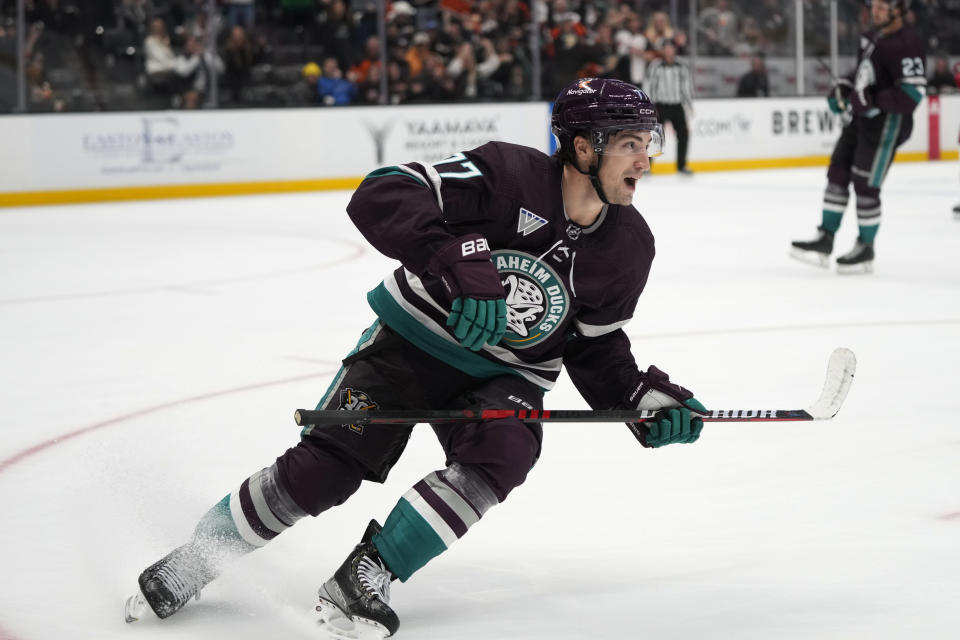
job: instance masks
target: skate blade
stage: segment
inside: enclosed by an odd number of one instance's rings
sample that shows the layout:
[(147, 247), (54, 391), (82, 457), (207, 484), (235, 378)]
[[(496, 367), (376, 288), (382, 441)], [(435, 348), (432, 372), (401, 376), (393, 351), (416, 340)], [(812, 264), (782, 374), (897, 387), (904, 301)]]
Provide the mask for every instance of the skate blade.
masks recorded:
[(849, 265), (837, 264), (836, 269), (837, 273), (841, 275), (850, 275), (873, 274), (873, 261)]
[(379, 623), (360, 617), (350, 617), (331, 601), (320, 598), (316, 610), (319, 614), (318, 625), (323, 633), (332, 640), (383, 640), (389, 636), (388, 630)]
[(829, 256), (820, 252), (808, 251), (796, 248), (792, 248), (789, 256), (804, 263), (823, 268), (829, 268)]
[(148, 604), (142, 594), (139, 593), (129, 596), (125, 603), (124, 612), (125, 623), (132, 623), (141, 619), (149, 609)]

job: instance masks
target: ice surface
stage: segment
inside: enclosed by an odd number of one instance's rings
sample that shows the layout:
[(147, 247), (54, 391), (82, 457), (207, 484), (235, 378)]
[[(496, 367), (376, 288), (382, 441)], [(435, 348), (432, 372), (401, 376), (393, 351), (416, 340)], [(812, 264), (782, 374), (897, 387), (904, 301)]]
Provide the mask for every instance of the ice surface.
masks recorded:
[[(812, 236), (819, 219), (824, 170), (808, 169), (654, 177), (639, 184), (637, 202), (657, 236), (658, 257), (629, 333), (640, 365), (657, 364), (709, 406), (801, 409), (817, 398), (831, 349), (844, 345), (857, 353), (858, 374), (841, 414), (826, 423), (709, 424), (697, 444), (644, 451), (620, 425), (547, 424), (543, 457), (525, 484), (444, 555), (392, 591), (402, 639), (815, 639), (956, 638), (960, 627), (960, 401), (957, 366), (960, 361), (960, 227), (949, 211), (960, 197), (956, 163), (895, 164), (885, 186), (875, 275), (844, 277), (788, 259), (789, 240)], [(341, 562), (372, 516), (382, 520), (407, 487), (443, 462), (429, 428), (420, 427), (385, 486), (366, 484), (346, 505), (300, 524), (237, 564), (173, 619), (125, 625), (121, 608), (141, 569), (186, 539), (202, 512), (298, 440), (292, 410), (314, 404), (372, 316), (364, 296), (392, 266), (366, 245), (342, 212), (349, 193), (311, 194), (0, 210), (0, 545), (0, 640), (318, 638), (313, 609), (316, 588)], [(565, 377), (546, 402), (553, 409), (586, 408)], [(851, 209), (837, 238), (838, 254), (854, 245), (855, 217)]]

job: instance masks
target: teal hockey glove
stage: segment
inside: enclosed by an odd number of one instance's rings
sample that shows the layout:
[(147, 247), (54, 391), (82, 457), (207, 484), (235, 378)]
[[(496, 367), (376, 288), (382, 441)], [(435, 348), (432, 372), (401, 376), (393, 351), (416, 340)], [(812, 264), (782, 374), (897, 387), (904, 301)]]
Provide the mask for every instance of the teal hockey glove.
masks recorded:
[(705, 411), (705, 407), (694, 398), (690, 398), (683, 407), (660, 410), (652, 422), (642, 423), (648, 428), (644, 438), (640, 440), (642, 445), (646, 447), (655, 448), (676, 443), (694, 443), (699, 437), (704, 424), (701, 417), (695, 417), (691, 410), (700, 411)]
[(647, 371), (640, 374), (639, 380), (635, 385), (631, 385), (632, 391), (624, 401), (625, 405), (637, 409), (658, 411), (653, 420), (641, 423), (627, 423), (637, 440), (645, 447), (654, 448), (676, 443), (693, 443), (699, 438), (703, 425), (703, 419), (695, 416), (694, 411), (705, 411), (704, 406), (694, 398), (692, 392), (670, 381), (668, 375), (654, 366), (650, 366)]
[(850, 80), (843, 78), (839, 78), (832, 88), (827, 98), (828, 104), (830, 111), (836, 114), (841, 114), (846, 110), (849, 103), (849, 97), (853, 90), (853, 86)]
[(453, 239), (442, 247), (431, 260), (428, 270), (439, 276), (451, 303), (451, 311), (445, 324), (453, 329), (455, 337), (468, 349), (478, 352), (485, 344), (496, 345), (506, 332), (506, 309), (505, 294), (499, 274), (492, 261), (488, 242), (482, 235), (474, 233)]
[(506, 304), (503, 298), (495, 300), (479, 300), (475, 298), (455, 298), (452, 304), (451, 312), (447, 320), (447, 327), (454, 327), (454, 335), (464, 346), (473, 351), (479, 350), (486, 344), (494, 345), (499, 342), (505, 333), (506, 321)]

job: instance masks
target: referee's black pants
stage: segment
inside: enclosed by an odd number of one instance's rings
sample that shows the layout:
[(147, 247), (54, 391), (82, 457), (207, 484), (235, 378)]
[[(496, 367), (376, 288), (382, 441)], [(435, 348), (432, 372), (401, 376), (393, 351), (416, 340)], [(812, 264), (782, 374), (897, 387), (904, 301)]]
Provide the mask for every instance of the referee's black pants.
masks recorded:
[(677, 167), (678, 171), (685, 169), (686, 167), (688, 140), (689, 135), (685, 111), (682, 104), (658, 103), (657, 107), (661, 123), (666, 124), (668, 121), (673, 127), (676, 132), (678, 140), (677, 159)]

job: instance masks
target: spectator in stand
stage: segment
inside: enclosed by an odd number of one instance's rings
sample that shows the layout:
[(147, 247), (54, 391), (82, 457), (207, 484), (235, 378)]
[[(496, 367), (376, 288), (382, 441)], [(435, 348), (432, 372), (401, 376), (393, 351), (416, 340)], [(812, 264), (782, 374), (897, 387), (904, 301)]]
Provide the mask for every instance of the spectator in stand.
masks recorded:
[(149, 34), (144, 41), (144, 49), (145, 67), (148, 83), (155, 91), (175, 97), (174, 106), (178, 106), (187, 84), (185, 78), (191, 72), (186, 67), (186, 60), (176, 54), (173, 50), (165, 22), (159, 17), (150, 21)]
[(396, 59), (388, 60), (387, 67), (388, 99), (389, 104), (400, 104), (406, 100), (409, 88), (408, 81), (404, 66)]
[(739, 79), (736, 97), (769, 97), (769, 83), (765, 63), (765, 57), (761, 54), (756, 54), (751, 59), (751, 69)]
[(429, 83), (432, 99), (436, 102), (447, 102), (454, 101), (457, 96), (456, 80), (448, 74), (446, 65), (440, 56), (434, 56), (428, 64), (428, 72), (430, 76), (430, 83)]
[(448, 60), (453, 57), (459, 44), (466, 40), (468, 36), (465, 32), (461, 20), (449, 13), (445, 13), (444, 15), (442, 28), (433, 41), (433, 48), (439, 55)]
[(943, 94), (956, 93), (958, 88), (957, 77), (949, 68), (949, 62), (946, 57), (940, 56), (936, 58), (931, 75), (927, 83), (928, 93), (932, 95)]
[(456, 94), (458, 98), (471, 100), (477, 98), (479, 91), (479, 75), (473, 45), (469, 42), (463, 42), (459, 47), (456, 54), (447, 66), (447, 72), (456, 82)]
[(382, 72), (381, 67), (379, 65), (370, 67), (365, 82), (357, 82), (358, 87), (357, 102), (361, 104), (373, 105), (382, 103), (382, 97), (381, 84)]
[(288, 94), (287, 102), (289, 106), (311, 106), (316, 105), (319, 100), (318, 85), (318, 81), (321, 75), (321, 70), (320, 66), (313, 62), (308, 62), (303, 67), (301, 71), (301, 78), (300, 82), (293, 86)]
[(664, 43), (669, 40), (678, 48), (685, 46), (685, 36), (683, 36), (671, 26), (669, 17), (667, 13), (663, 11), (658, 11), (651, 16), (650, 23), (645, 34), (649, 47), (659, 54), (662, 50)]
[(222, 20), (219, 14), (215, 14), (211, 22), (209, 13), (205, 10), (197, 10), (185, 22), (183, 26), (184, 34), (188, 36), (192, 36), (205, 43), (212, 37), (219, 33), (222, 25)]
[(635, 86), (642, 88), (648, 61), (652, 56), (648, 49), (648, 42), (644, 32), (642, 18), (637, 14), (631, 12), (626, 18), (624, 23), (615, 35), (618, 50), (625, 67), (623, 75)]
[(457, 97), (461, 99), (474, 100), (489, 96), (485, 83), (488, 77), (498, 69), (500, 61), (492, 42), (487, 38), (481, 38), (481, 49), (483, 57), (482, 62), (478, 62), (473, 45), (469, 42), (462, 43), (458, 50), (456, 55), (447, 66), (447, 72), (457, 81)]
[(349, 105), (354, 101), (357, 91), (356, 84), (343, 77), (343, 73), (338, 64), (337, 57), (329, 56), (323, 60), (323, 74), (317, 82), (317, 91), (321, 103), (325, 105)]
[(738, 57), (748, 57), (765, 51), (766, 46), (764, 36), (756, 19), (751, 16), (746, 16), (741, 20), (742, 26), (741, 31), (737, 41), (733, 47), (733, 54)]
[(730, 56), (738, 38), (738, 22), (735, 14), (729, 7), (728, 0), (715, 0), (715, 4), (702, 10), (699, 15), (699, 31), (703, 37), (703, 51), (706, 55), (717, 56)]
[(213, 75), (223, 73), (224, 65), (220, 58), (215, 52), (205, 50), (202, 42), (193, 36), (188, 36), (185, 43), (185, 50), (188, 55), (182, 63), (180, 73), (188, 80), (183, 96), (183, 107), (189, 109), (195, 109), (200, 107), (203, 100), (208, 94), (213, 81)]
[(517, 64), (510, 67), (510, 75), (504, 90), (504, 99), (512, 101), (527, 101), (531, 99), (531, 90), (527, 81), (524, 68), (521, 65)]
[(379, 37), (372, 35), (367, 38), (364, 48), (364, 55), (361, 61), (350, 69), (352, 76), (357, 83), (361, 85), (366, 84), (368, 75), (371, 68), (380, 66), (380, 41)]
[(65, 102), (56, 96), (46, 76), (45, 60), (43, 52), (37, 52), (32, 57), (26, 67), (26, 78), (29, 91), (28, 97), (29, 101), (28, 108), (32, 112), (62, 112), (65, 108)]
[(407, 94), (404, 99), (404, 104), (421, 104), (430, 103), (432, 100), (428, 83), (428, 77), (422, 74), (415, 77), (411, 77), (410, 80)]
[(231, 26), (241, 26), (245, 28), (247, 32), (252, 32), (255, 25), (255, 0), (222, 0), (224, 6), (227, 23)]
[[(789, 49), (790, 24), (782, 0), (761, 0), (760, 6), (752, 6), (751, 11), (757, 20), (764, 37), (776, 53), (788, 53)], [(847, 3), (841, 3), (842, 8)]]
[(115, 9), (115, 15), (118, 25), (132, 34), (142, 35), (146, 28), (148, 13), (148, 9), (146, 5), (147, 0), (122, 0)]
[(502, 35), (496, 38), (494, 45), (499, 62), (499, 66), (489, 77), (488, 81), (492, 87), (493, 95), (499, 98), (505, 97), (507, 88), (511, 81), (514, 67), (521, 66), (521, 76), (524, 63), (521, 57), (522, 52), (509, 37)]
[(325, 55), (336, 56), (340, 69), (349, 69), (359, 56), (355, 46), (355, 32), (352, 15), (344, 0), (330, 0), (325, 11), (321, 11), (317, 16), (316, 35), (316, 41), (323, 45)]
[(592, 41), (586, 48), (585, 54), (588, 62), (588, 66), (582, 75), (592, 77), (616, 78), (619, 62), (619, 58), (613, 36), (613, 29), (611, 25), (605, 22), (600, 22), (596, 27), (592, 35)]
[(568, 10), (567, 0), (554, 0), (553, 26), (548, 33), (546, 49), (546, 74), (545, 91), (546, 95), (556, 95), (564, 87), (569, 84), (570, 79), (577, 76), (585, 61), (585, 42), (587, 31), (578, 14)]
[(223, 47), (223, 59), (225, 67), (224, 76), (224, 84), (229, 92), (229, 100), (236, 105), (243, 104), (244, 100), (243, 93), (246, 86), (250, 83), (253, 65), (255, 64), (255, 51), (243, 26), (237, 25), (231, 28), (229, 36)]
[(420, 31), (414, 34), (411, 45), (404, 55), (404, 60), (406, 61), (409, 75), (413, 79), (425, 74), (425, 64), (426, 60), (430, 55), (430, 36), (425, 32)]

